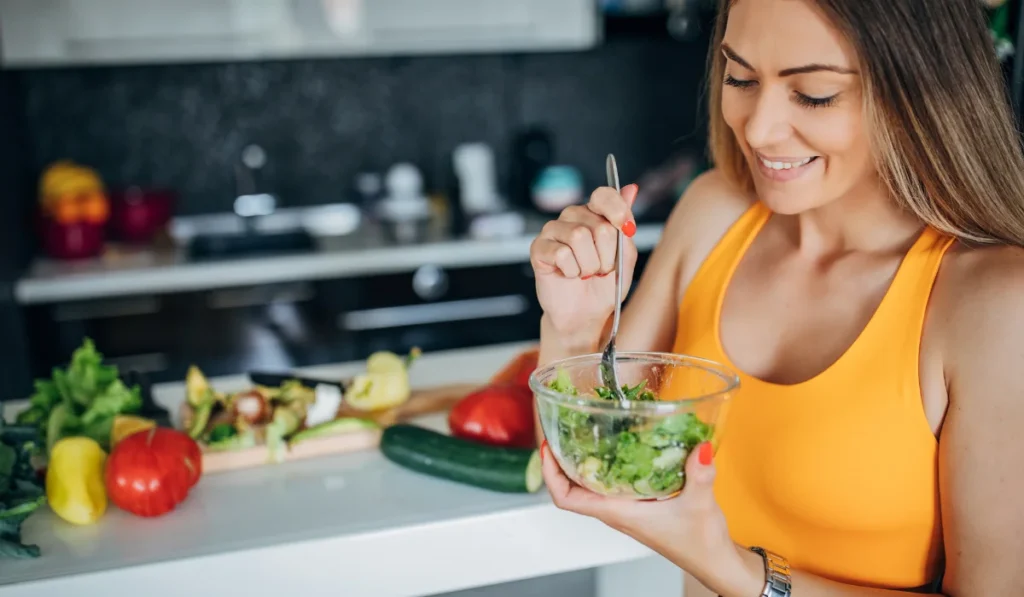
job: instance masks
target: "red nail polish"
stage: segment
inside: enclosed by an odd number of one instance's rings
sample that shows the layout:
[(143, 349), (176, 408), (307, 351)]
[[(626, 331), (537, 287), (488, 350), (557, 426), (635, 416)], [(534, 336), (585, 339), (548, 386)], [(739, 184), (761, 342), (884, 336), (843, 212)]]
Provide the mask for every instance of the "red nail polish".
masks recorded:
[(540, 447), (540, 454), (542, 462), (543, 462), (546, 449), (547, 449), (547, 440), (545, 439), (542, 443)]
[(698, 458), (701, 465), (708, 466), (712, 463), (714, 454), (712, 444), (709, 442), (704, 442), (699, 446)]
[(630, 220), (625, 223), (622, 228), (622, 232), (628, 237), (632, 238), (636, 231), (636, 225), (634, 221)]
[(588, 275), (584, 276), (581, 276), (580, 280), (587, 280), (593, 277), (592, 275)]

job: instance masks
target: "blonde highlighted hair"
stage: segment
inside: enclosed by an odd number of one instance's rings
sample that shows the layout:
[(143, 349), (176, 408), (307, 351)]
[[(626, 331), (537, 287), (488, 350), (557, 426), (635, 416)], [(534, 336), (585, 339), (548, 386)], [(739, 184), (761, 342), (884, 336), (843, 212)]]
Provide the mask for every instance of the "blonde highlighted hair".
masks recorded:
[[(979, 0), (812, 0), (857, 51), (866, 103), (866, 118), (878, 172), (897, 203), (917, 215), (924, 223), (970, 244), (1000, 244), (1024, 246), (1024, 154), (1005, 86)], [(715, 166), (737, 185), (752, 190), (751, 172), (733, 132), (726, 126), (720, 105), (726, 64), (721, 49), (730, 7), (739, 0), (721, 0), (709, 58), (710, 86), (710, 154)]]

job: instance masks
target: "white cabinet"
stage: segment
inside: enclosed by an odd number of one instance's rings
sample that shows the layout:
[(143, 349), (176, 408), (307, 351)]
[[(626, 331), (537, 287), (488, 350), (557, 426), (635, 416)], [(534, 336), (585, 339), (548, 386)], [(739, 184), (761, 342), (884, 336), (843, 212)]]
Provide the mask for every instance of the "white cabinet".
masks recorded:
[(128, 64), (314, 57), (570, 50), (590, 48), (600, 41), (599, 11), (594, 0), (0, 0), (0, 63), (5, 67), (35, 67), (96, 64)]

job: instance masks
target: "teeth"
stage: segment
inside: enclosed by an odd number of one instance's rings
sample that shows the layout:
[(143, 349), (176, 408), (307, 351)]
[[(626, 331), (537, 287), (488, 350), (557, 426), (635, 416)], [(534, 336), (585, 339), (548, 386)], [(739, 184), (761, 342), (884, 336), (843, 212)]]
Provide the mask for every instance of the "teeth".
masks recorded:
[(805, 165), (811, 161), (814, 157), (809, 157), (797, 162), (775, 162), (760, 158), (765, 167), (775, 170), (786, 170), (799, 167)]

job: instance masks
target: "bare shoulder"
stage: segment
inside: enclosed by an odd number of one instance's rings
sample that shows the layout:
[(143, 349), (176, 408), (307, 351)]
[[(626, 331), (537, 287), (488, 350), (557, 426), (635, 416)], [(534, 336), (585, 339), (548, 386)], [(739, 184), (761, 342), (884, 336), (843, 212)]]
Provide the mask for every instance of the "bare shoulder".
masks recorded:
[(733, 223), (757, 201), (756, 197), (737, 187), (717, 169), (711, 169), (694, 179), (683, 194), (666, 223), (661, 244), (673, 247), (672, 252), (679, 256), (684, 288), (717, 243)]
[(957, 245), (951, 250), (944, 263), (936, 285), (936, 322), (940, 328), (944, 366), (952, 389), (960, 382), (971, 383), (981, 376), (999, 376), (1002, 370), (1019, 377), (1019, 370), (1024, 364), (1024, 292), (1024, 249), (1008, 246), (972, 248)]

